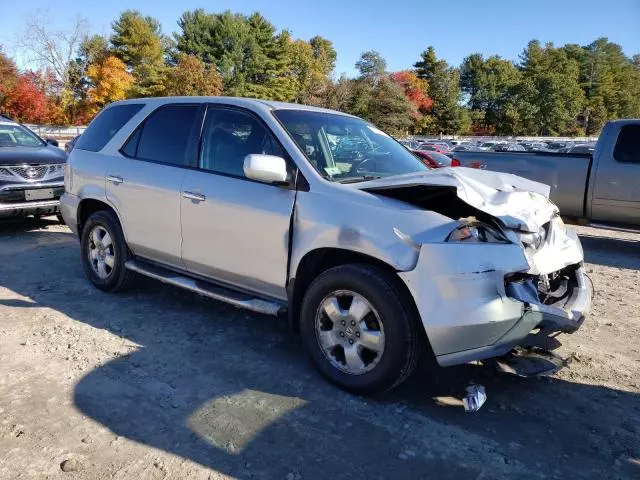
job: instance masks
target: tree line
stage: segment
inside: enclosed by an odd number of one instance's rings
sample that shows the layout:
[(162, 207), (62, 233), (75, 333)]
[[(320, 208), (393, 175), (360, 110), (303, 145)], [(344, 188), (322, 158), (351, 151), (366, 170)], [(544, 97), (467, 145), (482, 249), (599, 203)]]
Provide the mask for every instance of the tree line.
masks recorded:
[(184, 12), (177, 22), (178, 30), (171, 37), (164, 34), (158, 21), (135, 10), (124, 11), (112, 22), (110, 35), (91, 34), (81, 19), (67, 32), (51, 32), (44, 20), (34, 17), (28, 19), (18, 43), (26, 55), (37, 63), (38, 70), (19, 71), (14, 61), (0, 50), (0, 110), (22, 122), (57, 124), (86, 124), (105, 104), (125, 98), (174, 95), (226, 95), (279, 100), (321, 106), (359, 115), (394, 134), (563, 135), (595, 135), (609, 118), (640, 117), (640, 55), (626, 56), (620, 46), (601, 37), (588, 45), (569, 44), (559, 47), (532, 39), (515, 62), (494, 55), (470, 54), (458, 68), (438, 57), (433, 47), (426, 48), (410, 69), (389, 73), (385, 59), (375, 51), (365, 51), (355, 65), (358, 76), (334, 78), (337, 53), (331, 41), (318, 35), (308, 40), (294, 39), (288, 30), (279, 30), (261, 14), (211, 13), (199, 9)]

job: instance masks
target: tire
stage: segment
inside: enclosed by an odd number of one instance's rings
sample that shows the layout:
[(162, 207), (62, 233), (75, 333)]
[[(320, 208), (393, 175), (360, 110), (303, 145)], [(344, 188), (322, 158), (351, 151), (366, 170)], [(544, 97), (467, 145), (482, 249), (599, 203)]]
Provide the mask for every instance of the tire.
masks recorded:
[[(135, 278), (135, 273), (126, 269), (125, 264), (131, 257), (130, 250), (126, 244), (120, 223), (114, 213), (105, 209), (92, 214), (83, 225), (81, 237), (81, 261), (86, 275), (96, 288), (101, 290), (111, 292), (125, 289), (131, 285)], [(102, 250), (107, 253), (104, 257), (106, 276), (101, 275), (100, 271), (96, 271), (96, 265), (90, 256), (90, 250), (95, 251), (94, 232), (98, 232), (99, 236), (105, 241)], [(113, 258), (111, 267), (106, 263), (106, 258), (110, 254)], [(105, 238), (104, 232), (109, 235), (109, 243)]]
[[(343, 390), (356, 394), (373, 394), (389, 390), (406, 380), (415, 368), (419, 358), (421, 346), (420, 321), (411, 301), (407, 299), (394, 275), (378, 268), (364, 264), (349, 264), (332, 268), (324, 272), (313, 281), (305, 293), (301, 309), (300, 326), (301, 335), (312, 361), (322, 376)], [(369, 304), (367, 308), (362, 307), (363, 312), (371, 309), (359, 322), (358, 305), (353, 308), (356, 297), (361, 307), (363, 299)], [(326, 310), (333, 311), (331, 305), (336, 305), (334, 298), (340, 308), (339, 315), (332, 314), (340, 321), (332, 321)], [(366, 342), (377, 347), (370, 351), (364, 344), (366, 339), (370, 339), (372, 333), (378, 343)], [(358, 367), (365, 365), (360, 370), (351, 368), (347, 361), (347, 350), (352, 364)], [(354, 360), (353, 351), (359, 352), (360, 362)], [(342, 343), (334, 347), (326, 347), (337, 341)], [(374, 350), (380, 350), (380, 340), (383, 346), (380, 354)], [(341, 326), (344, 318), (347, 325)]]

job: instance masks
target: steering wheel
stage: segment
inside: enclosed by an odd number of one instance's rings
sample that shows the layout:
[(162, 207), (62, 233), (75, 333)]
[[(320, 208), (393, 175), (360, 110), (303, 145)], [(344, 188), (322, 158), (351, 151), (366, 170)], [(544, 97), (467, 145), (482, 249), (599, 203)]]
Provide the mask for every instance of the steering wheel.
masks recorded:
[(353, 165), (352, 170), (357, 173), (364, 173), (361, 171), (363, 166), (372, 160), (368, 157), (366, 157), (362, 159), (356, 164), (355, 162)]

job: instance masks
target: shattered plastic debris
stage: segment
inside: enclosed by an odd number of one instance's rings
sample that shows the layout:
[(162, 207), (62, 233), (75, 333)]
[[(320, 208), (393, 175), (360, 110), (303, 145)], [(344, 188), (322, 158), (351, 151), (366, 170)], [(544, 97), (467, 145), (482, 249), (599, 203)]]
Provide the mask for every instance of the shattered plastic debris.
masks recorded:
[(486, 401), (487, 397), (485, 387), (481, 385), (476, 385), (472, 384), (466, 388), (467, 394), (463, 400), (464, 407), (466, 412), (474, 412), (479, 410)]

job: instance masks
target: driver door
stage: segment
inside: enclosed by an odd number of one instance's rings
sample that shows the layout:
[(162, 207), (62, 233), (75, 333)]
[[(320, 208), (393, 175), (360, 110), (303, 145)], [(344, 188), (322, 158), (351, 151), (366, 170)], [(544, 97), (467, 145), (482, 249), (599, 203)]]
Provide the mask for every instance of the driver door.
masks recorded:
[(261, 153), (285, 157), (285, 153), (265, 124), (253, 114), (243, 109), (215, 106), (209, 106), (206, 114), (197, 169), (188, 170), (183, 180), (181, 199), (182, 245), (182, 259), (187, 269), (193, 273), (227, 284), (274, 298), (286, 299), (287, 264), (291, 218), (295, 197), (295, 189), (262, 183), (246, 178), (243, 171), (244, 157), (251, 153)]

